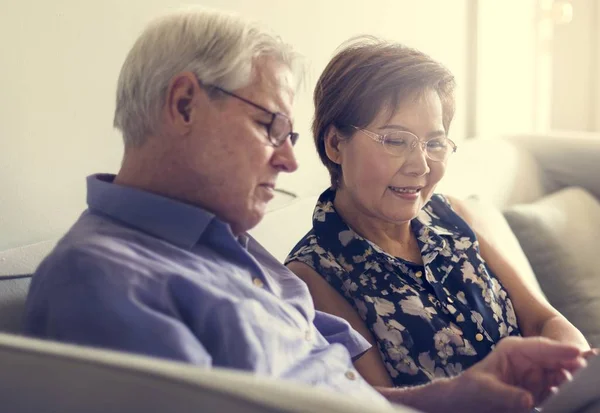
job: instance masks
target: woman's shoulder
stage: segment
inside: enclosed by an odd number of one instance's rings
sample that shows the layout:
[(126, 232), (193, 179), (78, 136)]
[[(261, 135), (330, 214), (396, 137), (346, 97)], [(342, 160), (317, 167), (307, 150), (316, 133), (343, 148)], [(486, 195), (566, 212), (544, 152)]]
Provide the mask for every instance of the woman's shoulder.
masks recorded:
[(312, 229), (299, 241), (286, 258), (284, 262), (286, 266), (294, 262), (299, 262), (304, 264), (323, 276), (325, 276), (330, 273), (334, 273), (338, 274), (344, 272), (343, 262), (339, 262), (331, 251), (320, 243), (319, 238)]
[(440, 194), (433, 195), (437, 198), (439, 203), (443, 204), (443, 208), (447, 208), (455, 216), (459, 218), (471, 227), (472, 227), (474, 219), (473, 214), (472, 207), (470, 207), (468, 202), (453, 196)]
[(440, 193), (434, 193), (422, 209), (428, 215), (432, 217), (440, 219), (453, 220), (457, 214), (453, 204), (454, 198)]
[(296, 244), (292, 249), (288, 255), (284, 263), (286, 264), (290, 261), (291, 257), (299, 255), (305, 255), (311, 252), (314, 248), (317, 242), (317, 238), (314, 229), (309, 230)]
[(304, 263), (315, 269), (315, 263), (329, 256), (327, 251), (320, 245), (319, 240), (313, 228), (292, 248), (292, 249), (284, 261), (284, 266), (294, 261), (299, 261)]
[(430, 226), (447, 229), (456, 232), (460, 235), (465, 235), (470, 236), (472, 232), (470, 216), (466, 203), (454, 197), (445, 194), (435, 193), (424, 207), (422, 213), (426, 215), (421, 216), (421, 221)]

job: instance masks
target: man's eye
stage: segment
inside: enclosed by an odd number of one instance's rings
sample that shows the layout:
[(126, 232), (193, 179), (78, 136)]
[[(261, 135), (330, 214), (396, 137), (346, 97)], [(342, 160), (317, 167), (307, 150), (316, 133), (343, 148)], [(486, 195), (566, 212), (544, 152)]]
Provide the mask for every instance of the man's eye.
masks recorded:
[(260, 126), (264, 128), (268, 131), (270, 126), (270, 124), (268, 123), (263, 122), (259, 121), (255, 122)]

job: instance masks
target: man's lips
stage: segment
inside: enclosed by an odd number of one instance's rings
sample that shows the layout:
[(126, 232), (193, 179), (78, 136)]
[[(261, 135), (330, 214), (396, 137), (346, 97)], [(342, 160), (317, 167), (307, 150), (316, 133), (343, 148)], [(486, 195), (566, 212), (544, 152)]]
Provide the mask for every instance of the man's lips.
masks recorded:
[(260, 185), (260, 186), (271, 189), (272, 190), (276, 189), (275, 188), (275, 184), (273, 183), (263, 183), (261, 184)]

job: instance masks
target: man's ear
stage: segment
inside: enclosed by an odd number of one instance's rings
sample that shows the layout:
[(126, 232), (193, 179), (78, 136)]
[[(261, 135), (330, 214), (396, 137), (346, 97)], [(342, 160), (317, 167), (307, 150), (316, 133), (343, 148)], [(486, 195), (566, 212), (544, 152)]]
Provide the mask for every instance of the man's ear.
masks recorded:
[(342, 159), (342, 152), (340, 147), (343, 143), (344, 139), (338, 130), (335, 126), (330, 126), (326, 132), (324, 140), (325, 147), (325, 151), (329, 159), (336, 164), (340, 164)]
[(179, 133), (184, 135), (188, 133), (195, 120), (194, 117), (198, 115), (198, 102), (206, 93), (199, 83), (194, 74), (190, 72), (185, 72), (179, 74), (172, 79), (169, 85), (167, 93), (166, 106), (167, 123)]

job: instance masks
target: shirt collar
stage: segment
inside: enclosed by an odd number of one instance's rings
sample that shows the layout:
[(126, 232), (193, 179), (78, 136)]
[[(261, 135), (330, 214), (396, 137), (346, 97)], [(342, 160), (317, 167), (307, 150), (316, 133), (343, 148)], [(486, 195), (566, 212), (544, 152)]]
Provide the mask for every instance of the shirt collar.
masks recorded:
[[(362, 237), (354, 232), (343, 220), (333, 205), (336, 193), (333, 189), (329, 188), (320, 195), (313, 213), (313, 226), (322, 226), (326, 223), (327, 227), (333, 227), (351, 231), (354, 237), (362, 239)], [(454, 237), (460, 234), (457, 231), (432, 224), (432, 216), (435, 216), (433, 212), (431, 204), (427, 203), (418, 214), (411, 222), (411, 226), (418, 234), (425, 228), (427, 233), (440, 237)]]
[(184, 248), (190, 249), (196, 244), (212, 220), (218, 220), (213, 214), (198, 207), (156, 194), (134, 188), (113, 183), (116, 175), (108, 174), (96, 174), (87, 177), (87, 201), (89, 208), (92, 212), (100, 213), (130, 226)]
[[(334, 206), (335, 191), (330, 188), (322, 193), (313, 212), (313, 227), (317, 236), (323, 240), (323, 244), (328, 246), (336, 257), (344, 257), (349, 261), (355, 258), (352, 253), (358, 254), (362, 250), (370, 250), (367, 245), (377, 252), (389, 258), (393, 257), (374, 243), (362, 237), (351, 229), (337, 212)], [(439, 251), (446, 248), (449, 238), (460, 236), (459, 232), (449, 228), (433, 225), (432, 219), (435, 215), (432, 208), (431, 202), (428, 202), (415, 219), (411, 220), (411, 228), (416, 235), (424, 262), (427, 265), (437, 257)]]

